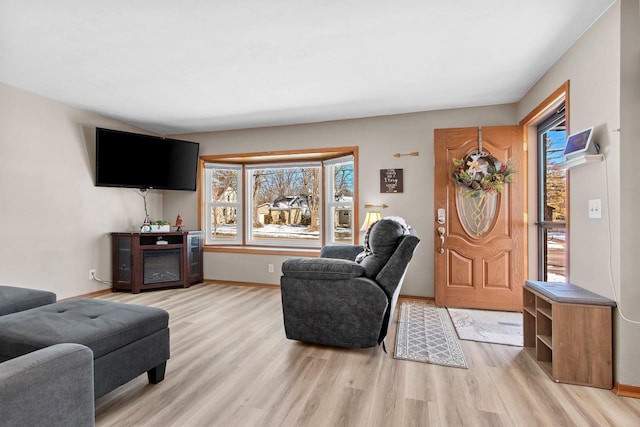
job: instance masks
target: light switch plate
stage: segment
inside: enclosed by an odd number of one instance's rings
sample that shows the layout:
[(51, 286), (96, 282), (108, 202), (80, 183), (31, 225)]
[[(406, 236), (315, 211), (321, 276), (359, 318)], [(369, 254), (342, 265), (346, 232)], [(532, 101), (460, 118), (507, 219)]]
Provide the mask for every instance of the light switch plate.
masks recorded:
[(591, 219), (601, 219), (602, 217), (601, 206), (601, 199), (590, 199), (588, 205), (588, 218)]

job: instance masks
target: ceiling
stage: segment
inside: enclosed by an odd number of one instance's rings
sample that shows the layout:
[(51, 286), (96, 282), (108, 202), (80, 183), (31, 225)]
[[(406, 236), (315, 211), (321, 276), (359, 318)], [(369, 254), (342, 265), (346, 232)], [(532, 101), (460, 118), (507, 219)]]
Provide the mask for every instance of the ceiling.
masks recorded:
[(614, 1), (610, 0), (269, 0), (138, 0), (0, 0), (0, 81), (80, 108), (91, 110), (162, 135), (315, 122), (453, 108), (517, 102), (544, 73)]

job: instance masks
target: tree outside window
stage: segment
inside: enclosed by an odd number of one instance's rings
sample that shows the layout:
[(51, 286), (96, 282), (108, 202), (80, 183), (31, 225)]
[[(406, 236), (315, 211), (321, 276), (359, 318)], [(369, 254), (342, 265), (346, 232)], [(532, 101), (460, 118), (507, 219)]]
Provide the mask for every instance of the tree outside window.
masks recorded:
[(248, 242), (264, 244), (268, 243), (295, 246), (299, 245), (312, 246), (319, 246), (321, 242), (320, 228), (321, 172), (321, 164), (316, 162), (308, 164), (287, 165), (251, 166), (247, 167), (247, 176), (252, 188), (252, 196), (248, 207), (252, 220), (248, 235)]
[[(299, 161), (300, 153), (277, 154), (278, 163), (259, 162), (263, 153), (228, 156), (235, 163), (225, 163), (226, 157), (220, 155), (214, 163), (205, 161), (204, 174), (204, 227), (207, 231), (206, 245), (274, 246), (288, 248), (318, 248), (324, 244), (345, 244), (354, 242), (354, 154), (342, 148), (335, 151), (305, 152), (302, 156), (315, 160)], [(238, 159), (247, 159), (245, 163), (239, 163)]]

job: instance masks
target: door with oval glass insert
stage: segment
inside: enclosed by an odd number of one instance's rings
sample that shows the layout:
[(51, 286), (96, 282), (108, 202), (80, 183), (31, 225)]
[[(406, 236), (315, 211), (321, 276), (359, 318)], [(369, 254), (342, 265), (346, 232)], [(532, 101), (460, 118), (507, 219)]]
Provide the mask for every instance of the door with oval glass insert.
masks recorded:
[[(436, 304), (443, 306), (517, 311), (522, 309), (522, 291), (525, 263), (524, 203), (525, 197), (524, 186), (526, 170), (523, 166), (523, 144), (519, 126), (500, 126), (476, 128), (436, 129), (434, 136), (435, 158), (434, 200), (435, 294)], [(505, 177), (500, 171), (513, 170), (509, 183), (504, 183)]]

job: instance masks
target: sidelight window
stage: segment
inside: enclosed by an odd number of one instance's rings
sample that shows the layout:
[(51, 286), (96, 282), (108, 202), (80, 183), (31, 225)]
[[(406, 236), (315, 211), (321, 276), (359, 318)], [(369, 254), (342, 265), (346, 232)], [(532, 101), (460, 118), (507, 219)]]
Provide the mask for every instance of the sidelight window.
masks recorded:
[(563, 153), (566, 136), (566, 127), (565, 108), (564, 103), (555, 110), (554, 114), (539, 125), (537, 129), (538, 138), (538, 275), (540, 280), (554, 282), (565, 282), (567, 277), (567, 219), (568, 214), (567, 205), (567, 180), (566, 171), (556, 168), (556, 165), (564, 161)]

